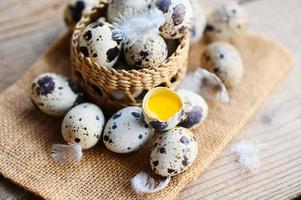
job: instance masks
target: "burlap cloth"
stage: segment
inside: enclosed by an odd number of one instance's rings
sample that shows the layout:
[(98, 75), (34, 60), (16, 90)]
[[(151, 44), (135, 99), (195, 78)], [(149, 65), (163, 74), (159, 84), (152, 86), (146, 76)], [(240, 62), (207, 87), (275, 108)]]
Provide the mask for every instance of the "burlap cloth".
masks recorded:
[[(208, 119), (201, 127), (194, 131), (200, 147), (198, 157), (194, 165), (187, 171), (180, 175), (173, 178), (169, 188), (159, 193), (140, 196), (135, 194), (131, 188), (129, 180), (137, 173), (142, 170), (149, 172), (149, 146), (138, 152), (126, 155), (113, 154), (106, 150), (101, 142), (95, 148), (84, 152), (84, 158), (79, 165), (62, 165), (54, 162), (49, 155), (50, 148), (53, 143), (62, 142), (60, 131), (61, 119), (52, 118), (41, 113), (32, 106), (28, 94), (31, 80), (37, 75), (43, 72), (52, 71), (63, 73), (67, 73), (69, 66), (68, 36), (63, 37), (40, 58), (26, 73), (23, 77), (1, 94), (0, 99), (0, 171), (2, 175), (28, 190), (46, 199), (122, 199), (157, 199), (161, 200), (172, 199), (191, 181), (199, 176), (218, 156), (224, 148), (252, 116), (276, 85), (284, 76), (292, 64), (291, 56), (287, 50), (267, 40), (255, 35), (244, 35), (232, 42), (242, 54), (246, 69), (241, 85), (231, 92), (231, 105), (210, 104), (210, 111)], [(198, 65), (200, 56), (204, 45), (200, 45), (193, 47), (189, 61), (192, 66)]]

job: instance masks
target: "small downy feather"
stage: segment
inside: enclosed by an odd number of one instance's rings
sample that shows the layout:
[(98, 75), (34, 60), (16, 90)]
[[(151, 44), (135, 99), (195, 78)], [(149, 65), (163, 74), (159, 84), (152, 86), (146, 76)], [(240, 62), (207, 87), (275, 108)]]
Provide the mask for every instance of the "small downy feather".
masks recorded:
[(51, 151), (51, 155), (54, 160), (60, 162), (79, 162), (82, 158), (83, 154), (82, 151), (82, 147), (80, 144), (76, 143), (74, 144), (65, 145), (61, 144), (56, 144), (52, 145)]
[(259, 153), (264, 147), (265, 149), (265, 145), (261, 144), (256, 145), (246, 141), (241, 141), (233, 146), (233, 150), (238, 156), (238, 161), (243, 168), (249, 171), (254, 172), (260, 168), (261, 164), (261, 162), (259, 157)]
[(171, 177), (167, 177), (166, 179), (162, 181), (156, 186), (155, 181), (151, 176), (144, 172), (140, 172), (132, 178), (131, 183), (132, 187), (135, 191), (135, 192), (139, 194), (148, 193), (153, 193), (158, 192), (163, 189), (167, 187), (171, 180)]
[(203, 97), (208, 100), (212, 100), (219, 101), (223, 103), (229, 103), (229, 96), (228, 92), (226, 88), (220, 79), (214, 74), (200, 67), (198, 69), (192, 72), (188, 73), (184, 79), (182, 81), (179, 86), (180, 89), (185, 89), (190, 90), (201, 95)]
[(164, 16), (162, 12), (156, 8), (149, 10), (138, 11), (130, 9), (117, 19), (113, 24), (113, 34), (116, 39), (129, 46), (133, 44), (140, 39), (144, 39), (147, 35), (155, 33), (159, 33), (159, 27), (163, 24), (164, 20)]

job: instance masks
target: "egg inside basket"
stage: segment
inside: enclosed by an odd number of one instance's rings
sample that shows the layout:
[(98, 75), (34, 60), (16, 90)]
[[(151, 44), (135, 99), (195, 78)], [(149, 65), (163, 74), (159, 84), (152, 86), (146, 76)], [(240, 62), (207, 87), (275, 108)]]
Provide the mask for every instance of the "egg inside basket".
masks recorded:
[(79, 39), (84, 29), (91, 23), (96, 21), (101, 17), (106, 17), (108, 2), (103, 0), (78, 22), (72, 35), (71, 48), (72, 70), (72, 79), (81, 85), (89, 96), (91, 98), (98, 104), (103, 107), (115, 110), (129, 105), (140, 106), (144, 96), (150, 89), (161, 86), (174, 89), (184, 77), (186, 73), (190, 39), (188, 34), (178, 40), (166, 40), (168, 47), (168, 58), (160, 65), (156, 67), (138, 69), (132, 68), (130, 69), (124, 60), (122, 54), (117, 62), (113, 67), (109, 68), (100, 65), (84, 55), (79, 49)]

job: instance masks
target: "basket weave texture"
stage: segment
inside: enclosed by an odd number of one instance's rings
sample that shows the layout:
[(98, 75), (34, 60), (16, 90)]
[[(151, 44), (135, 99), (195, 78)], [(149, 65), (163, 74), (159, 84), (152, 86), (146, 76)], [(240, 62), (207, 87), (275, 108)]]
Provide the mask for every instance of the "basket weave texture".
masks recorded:
[[(102, 106), (119, 108), (130, 105), (139, 106), (141, 103), (143, 95), (149, 90), (158, 86), (165, 86), (169, 88), (175, 88), (183, 77), (185, 76), (187, 68), (187, 61), (190, 44), (190, 38), (188, 34), (179, 40), (178, 48), (170, 55), (164, 63), (157, 67), (140, 69), (138, 70), (119, 70), (112, 68), (106, 68), (99, 65), (78, 51), (78, 40), (84, 28), (89, 24), (106, 15), (106, 10), (108, 2), (105, 0), (101, 0), (97, 6), (93, 8), (91, 12), (84, 16), (76, 26), (72, 38), (71, 47), (72, 69), (72, 79), (81, 84), (86, 91), (96, 102)], [(114, 98), (113, 94), (117, 92), (124, 95), (123, 99)]]

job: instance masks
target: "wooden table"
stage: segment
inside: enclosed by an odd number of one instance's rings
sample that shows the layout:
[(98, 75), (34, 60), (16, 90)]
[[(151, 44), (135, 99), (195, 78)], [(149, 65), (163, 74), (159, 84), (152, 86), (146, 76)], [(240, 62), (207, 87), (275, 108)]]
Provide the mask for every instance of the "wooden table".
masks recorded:
[[(301, 62), (301, 0), (295, 0), (284, 1), (280, 0), (254, 0), (246, 2), (245, 6), (252, 15), (251, 24), (251, 31), (259, 32), (283, 44), (294, 52), (296, 60), (294, 68), (266, 102), (262, 108), (234, 141), (228, 147), (214, 164), (199, 178), (180, 193), (178, 200), (204, 199), (208, 200), (259, 199), (274, 199), (278, 200), (291, 199), (301, 193)], [(46, 1), (42, 0), (0, 0), (0, 91), (2, 91), (16, 80), (43, 52), (57, 37), (66, 31), (62, 20), (62, 11), (65, 1), (59, 0)], [(261, 153), (262, 161), (262, 166), (256, 174), (244, 173), (236, 161), (237, 158), (231, 149), (233, 144), (241, 140), (247, 140), (257, 144), (264, 143), (268, 148)], [(34, 199), (31, 194), (19, 188), (3, 178), (0, 178), (0, 199)]]

